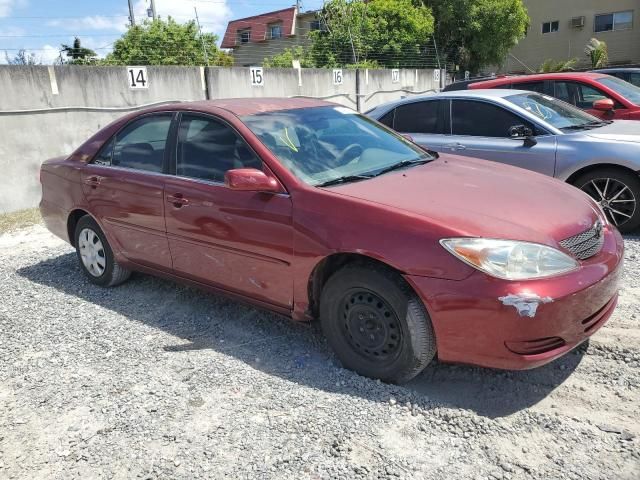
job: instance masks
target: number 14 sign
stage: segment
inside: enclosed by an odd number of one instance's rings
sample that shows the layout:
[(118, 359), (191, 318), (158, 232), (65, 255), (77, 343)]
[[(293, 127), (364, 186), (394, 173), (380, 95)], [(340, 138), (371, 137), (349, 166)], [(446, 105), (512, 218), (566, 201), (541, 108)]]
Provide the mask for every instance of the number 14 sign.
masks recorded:
[(129, 89), (148, 89), (148, 80), (146, 67), (139, 67), (135, 66), (133, 67), (127, 67), (128, 79)]

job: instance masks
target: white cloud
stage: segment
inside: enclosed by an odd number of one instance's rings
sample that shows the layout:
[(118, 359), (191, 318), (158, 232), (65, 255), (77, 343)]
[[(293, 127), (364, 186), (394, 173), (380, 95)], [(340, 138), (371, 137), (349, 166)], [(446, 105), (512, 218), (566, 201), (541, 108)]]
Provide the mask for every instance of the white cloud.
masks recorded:
[(86, 17), (76, 19), (54, 20), (47, 22), (48, 26), (58, 27), (73, 31), (90, 30), (115, 30), (119, 32), (125, 32), (128, 21), (125, 16), (110, 17), (100, 16), (88, 16)]
[(58, 60), (60, 55), (60, 52), (58, 48), (52, 46), (47, 44), (43, 46), (39, 52), (35, 52), (38, 59), (44, 64), (51, 64)]
[(0, 17), (7, 17), (11, 12), (15, 8), (22, 7), (27, 4), (27, 0), (0, 0)]
[[(165, 19), (170, 16), (180, 23), (188, 22), (190, 20), (195, 20), (195, 15), (194, 6), (197, 7), (198, 15), (203, 31), (215, 33), (221, 36), (224, 32), (227, 23), (231, 16), (231, 10), (227, 4), (227, 0), (221, 0), (218, 2), (205, 2), (201, 1), (197, 2), (186, 0), (177, 1), (175, 0), (155, 0), (156, 12), (160, 17)], [(147, 10), (150, 6), (149, 0), (137, 0), (134, 7), (134, 12), (137, 22), (147, 18)]]

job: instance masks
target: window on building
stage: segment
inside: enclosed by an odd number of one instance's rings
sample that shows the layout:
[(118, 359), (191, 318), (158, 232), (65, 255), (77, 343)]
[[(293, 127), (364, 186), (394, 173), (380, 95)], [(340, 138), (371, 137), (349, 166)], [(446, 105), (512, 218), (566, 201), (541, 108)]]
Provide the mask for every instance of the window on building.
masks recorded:
[(245, 29), (241, 30), (238, 30), (238, 43), (249, 43), (251, 34), (251, 29)]
[(275, 24), (270, 24), (268, 27), (268, 38), (272, 39), (281, 38), (282, 36), (282, 25), (281, 23), (277, 23)]
[(595, 17), (594, 28), (595, 32), (616, 31), (632, 29), (633, 25), (633, 11), (623, 11), (621, 12), (597, 15)]
[(556, 20), (554, 21), (550, 21), (542, 23), (542, 32), (543, 34), (556, 32), (559, 30), (559, 22), (560, 21)]
[(319, 30), (326, 31), (326, 27), (324, 23), (319, 19), (315, 19), (310, 22), (310, 30), (312, 31)]

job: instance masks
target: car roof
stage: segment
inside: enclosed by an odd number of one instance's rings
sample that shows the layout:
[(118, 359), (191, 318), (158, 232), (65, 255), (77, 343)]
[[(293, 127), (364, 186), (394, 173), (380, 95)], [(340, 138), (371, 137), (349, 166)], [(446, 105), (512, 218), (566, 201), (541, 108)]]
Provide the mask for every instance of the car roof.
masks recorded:
[(632, 73), (640, 72), (640, 67), (608, 67), (610, 68), (605, 68), (597, 69), (593, 70), (593, 72), (600, 73), (608, 73), (610, 72), (623, 73), (627, 72)]
[[(215, 113), (217, 108), (223, 109), (237, 116), (253, 115), (255, 114), (286, 110), (327, 106), (336, 106), (337, 104), (321, 100), (309, 98), (285, 98), (264, 97), (260, 98), (235, 98), (211, 100), (187, 102), (182, 102), (170, 105), (172, 110), (187, 111), (198, 111)], [(156, 110), (159, 108), (149, 109)], [(168, 108), (165, 104), (164, 108)]]
[(606, 77), (606, 74), (594, 72), (560, 72), (556, 73), (545, 73), (526, 75), (503, 77), (485, 81), (476, 82), (469, 86), (472, 88), (490, 88), (494, 86), (519, 82), (539, 81), (559, 79), (560, 80), (583, 80), (588, 79), (593, 80)]
[(436, 99), (465, 98), (501, 98), (520, 93), (532, 94), (531, 91), (512, 89), (501, 89), (496, 89), (461, 90), (444, 91), (430, 94), (418, 95), (405, 98), (384, 103), (366, 112), (371, 113), (380, 110), (389, 110), (403, 104), (410, 103), (423, 100)]

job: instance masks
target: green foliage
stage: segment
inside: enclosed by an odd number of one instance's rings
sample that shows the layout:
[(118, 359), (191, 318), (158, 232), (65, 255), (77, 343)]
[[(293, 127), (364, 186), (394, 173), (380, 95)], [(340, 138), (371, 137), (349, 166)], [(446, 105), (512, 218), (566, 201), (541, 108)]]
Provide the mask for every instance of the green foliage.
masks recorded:
[(592, 68), (601, 68), (606, 66), (608, 62), (608, 49), (606, 43), (595, 38), (592, 38), (587, 44), (585, 48), (585, 53), (590, 59)]
[(61, 53), (65, 53), (68, 60), (64, 63), (81, 65), (94, 64), (97, 60), (97, 56), (96, 52), (88, 48), (82, 47), (80, 38), (76, 37), (72, 46), (64, 44), (61, 45)]
[(17, 52), (15, 56), (11, 57), (5, 50), (5, 57), (7, 65), (40, 65), (43, 63), (37, 59), (35, 53), (27, 53), (27, 50), (22, 49)]
[(327, 29), (311, 32), (312, 45), (309, 52), (314, 64), (319, 67), (332, 67), (356, 65), (372, 65), (388, 67), (422, 67), (426, 61), (424, 47), (433, 31), (433, 18), (429, 9), (423, 6), (414, 6), (410, 0), (331, 0), (326, 3), (319, 14)]
[(292, 64), (293, 60), (299, 60), (302, 68), (311, 68), (315, 66), (308, 51), (301, 46), (297, 46), (297, 47), (285, 49), (282, 53), (264, 59), (263, 64), (264, 67), (279, 68), (292, 68)]
[(503, 62), (511, 48), (525, 35), (529, 22), (528, 14), (522, 0), (414, 0), (415, 4), (423, 4), (431, 8), (436, 21), (435, 35), (440, 55), (450, 62), (460, 65), (462, 70), (468, 70), (475, 74), (482, 66), (499, 64)]
[(552, 59), (548, 59), (544, 61), (539, 70), (540, 73), (549, 73), (571, 71), (576, 64), (578, 60), (574, 57), (573, 59), (556, 61)]
[(108, 55), (102, 63), (108, 65), (207, 65), (206, 55), (210, 66), (230, 66), (234, 63), (232, 57), (216, 48), (217, 36), (209, 33), (201, 34), (194, 20), (181, 25), (170, 17), (166, 21), (161, 19), (152, 21), (148, 20), (141, 24), (130, 27), (126, 33), (115, 42), (113, 51)]

